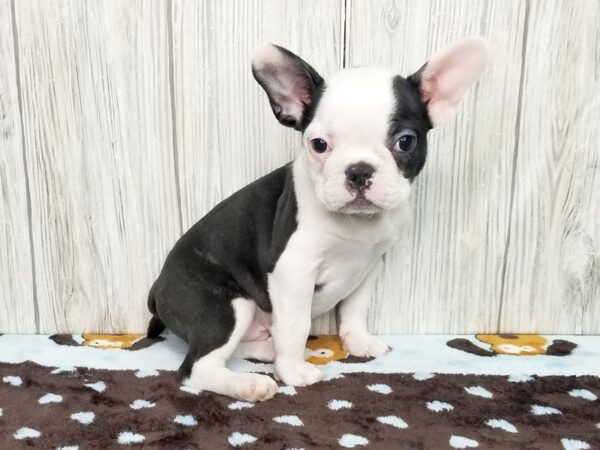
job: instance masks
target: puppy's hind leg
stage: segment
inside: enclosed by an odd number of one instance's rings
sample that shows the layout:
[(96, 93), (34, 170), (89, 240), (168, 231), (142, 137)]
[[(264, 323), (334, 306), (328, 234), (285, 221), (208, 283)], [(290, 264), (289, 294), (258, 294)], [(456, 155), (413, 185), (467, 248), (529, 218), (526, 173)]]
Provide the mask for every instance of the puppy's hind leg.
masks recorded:
[[(179, 371), (183, 384), (203, 390), (209, 391), (239, 399), (253, 402), (266, 400), (272, 398), (277, 391), (277, 383), (269, 376), (251, 373), (236, 373), (225, 367), (226, 362), (232, 355), (251, 324), (256, 310), (256, 305), (253, 301), (242, 298), (237, 298), (231, 301), (235, 319), (233, 328), (226, 343), (207, 352), (207, 335), (200, 334), (190, 339), (190, 349)], [(224, 326), (227, 324), (213, 324), (213, 326)]]

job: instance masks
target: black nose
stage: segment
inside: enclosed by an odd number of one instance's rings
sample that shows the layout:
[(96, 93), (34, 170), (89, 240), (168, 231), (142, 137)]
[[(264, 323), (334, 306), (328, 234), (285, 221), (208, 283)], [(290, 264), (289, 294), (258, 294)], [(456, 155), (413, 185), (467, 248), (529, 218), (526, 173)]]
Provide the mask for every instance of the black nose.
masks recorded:
[(372, 176), (375, 170), (372, 166), (364, 162), (359, 162), (348, 167), (345, 172), (347, 179), (348, 185), (353, 189), (358, 190), (362, 190), (368, 187), (368, 181)]

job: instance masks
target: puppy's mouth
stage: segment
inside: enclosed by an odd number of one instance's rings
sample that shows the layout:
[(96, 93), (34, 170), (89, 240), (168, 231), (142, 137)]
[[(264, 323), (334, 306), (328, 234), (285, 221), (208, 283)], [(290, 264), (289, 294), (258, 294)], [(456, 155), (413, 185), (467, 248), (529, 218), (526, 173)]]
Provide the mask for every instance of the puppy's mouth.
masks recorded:
[(363, 192), (360, 192), (350, 201), (346, 203), (345, 207), (347, 207), (362, 208), (375, 206), (371, 201), (367, 199)]
[(346, 205), (342, 208), (341, 212), (347, 213), (362, 214), (373, 214), (378, 212), (382, 209), (370, 200), (366, 198), (364, 191), (362, 191), (357, 193), (353, 199), (346, 203)]

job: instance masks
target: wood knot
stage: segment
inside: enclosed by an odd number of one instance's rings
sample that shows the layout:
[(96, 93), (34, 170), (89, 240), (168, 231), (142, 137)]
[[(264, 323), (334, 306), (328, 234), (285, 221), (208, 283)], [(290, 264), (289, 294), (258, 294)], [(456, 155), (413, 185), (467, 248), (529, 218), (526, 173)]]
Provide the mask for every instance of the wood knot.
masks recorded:
[(384, 21), (385, 25), (389, 32), (395, 32), (397, 29), (400, 22), (400, 10), (394, 4), (385, 12)]

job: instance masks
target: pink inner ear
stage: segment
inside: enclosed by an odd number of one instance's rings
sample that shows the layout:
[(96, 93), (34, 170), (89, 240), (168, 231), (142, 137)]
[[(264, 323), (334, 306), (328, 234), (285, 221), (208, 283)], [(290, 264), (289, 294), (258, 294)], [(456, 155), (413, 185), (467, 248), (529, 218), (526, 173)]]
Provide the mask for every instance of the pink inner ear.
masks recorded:
[(309, 89), (305, 81), (300, 80), (295, 83), (293, 90), (294, 97), (298, 99), (302, 104), (307, 105), (311, 104), (311, 97), (310, 99)]
[(296, 122), (297, 124), (301, 122), (306, 105), (310, 104), (311, 100), (310, 95), (310, 88), (307, 81), (301, 77), (293, 70), (289, 69), (284, 66), (279, 66), (280, 73), (276, 79), (277, 83), (272, 83), (270, 87), (272, 92), (277, 94), (278, 102), (281, 109), (281, 116), (289, 118)]
[(421, 75), (421, 89), (423, 101), (428, 103), (428, 112), (434, 125), (438, 125), (448, 121), (455, 115), (458, 105), (468, 87), (478, 79), (485, 67), (487, 56), (487, 46), (481, 38), (468, 38), (455, 44), (435, 55), (427, 64)]
[(435, 86), (437, 82), (435, 75), (433, 75), (426, 80), (422, 79), (421, 82), (421, 98), (423, 102), (428, 103), (431, 99), (431, 95), (432, 91), (436, 90)]

